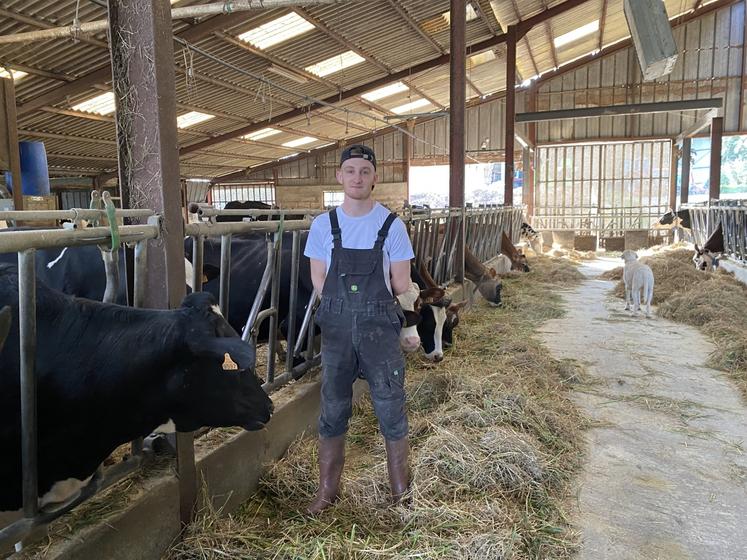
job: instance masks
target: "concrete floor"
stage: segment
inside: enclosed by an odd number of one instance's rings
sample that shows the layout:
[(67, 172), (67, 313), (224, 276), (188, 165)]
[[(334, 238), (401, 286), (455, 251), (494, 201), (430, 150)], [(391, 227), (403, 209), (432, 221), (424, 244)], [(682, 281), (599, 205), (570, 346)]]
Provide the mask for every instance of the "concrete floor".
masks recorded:
[(735, 386), (720, 372), (702, 366), (713, 347), (696, 329), (661, 319), (631, 318), (623, 309), (623, 302), (609, 293), (614, 283), (593, 278), (601, 272), (620, 265), (619, 259), (601, 259), (585, 264), (581, 269), (589, 278), (578, 288), (563, 294), (568, 307), (567, 316), (544, 324), (542, 337), (557, 358), (575, 358), (586, 365), (590, 380), (576, 391), (573, 398), (595, 424), (588, 432), (588, 456), (579, 482), (577, 526), (582, 530), (583, 543), (578, 557), (583, 560), (747, 559), (747, 457), (743, 454), (747, 429), (747, 409)]

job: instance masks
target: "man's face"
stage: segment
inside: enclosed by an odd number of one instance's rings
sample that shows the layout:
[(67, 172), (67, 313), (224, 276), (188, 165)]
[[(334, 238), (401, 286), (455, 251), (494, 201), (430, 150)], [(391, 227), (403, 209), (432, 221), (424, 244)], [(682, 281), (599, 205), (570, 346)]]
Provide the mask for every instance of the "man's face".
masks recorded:
[(376, 172), (372, 163), (362, 158), (351, 158), (344, 161), (340, 169), (337, 170), (336, 175), (337, 180), (343, 187), (346, 197), (356, 200), (365, 200), (370, 198), (372, 189), (378, 178)]

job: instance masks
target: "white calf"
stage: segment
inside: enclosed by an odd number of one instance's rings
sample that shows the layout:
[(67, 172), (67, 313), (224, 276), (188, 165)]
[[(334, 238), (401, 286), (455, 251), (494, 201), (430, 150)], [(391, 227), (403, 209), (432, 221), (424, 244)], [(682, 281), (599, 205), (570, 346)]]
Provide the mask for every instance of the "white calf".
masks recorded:
[(651, 317), (651, 302), (653, 297), (654, 281), (654, 276), (650, 267), (639, 262), (637, 254), (631, 250), (625, 250), (622, 254), (622, 258), (625, 262), (624, 269), (623, 278), (625, 286), (625, 310), (631, 310), (631, 315), (636, 315), (640, 309), (641, 305), (641, 292), (643, 292), (643, 302), (646, 306), (646, 317)]

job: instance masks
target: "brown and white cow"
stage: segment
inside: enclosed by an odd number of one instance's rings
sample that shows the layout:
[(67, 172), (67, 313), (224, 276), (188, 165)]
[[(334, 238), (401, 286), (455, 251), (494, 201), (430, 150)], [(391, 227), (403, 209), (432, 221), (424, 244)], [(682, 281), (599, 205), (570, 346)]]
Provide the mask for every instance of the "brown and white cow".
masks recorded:
[(501, 247), (501, 253), (505, 255), (510, 259), (512, 264), (511, 269), (516, 271), (529, 272), (529, 269), (526, 256), (514, 246), (505, 232), (502, 232)]

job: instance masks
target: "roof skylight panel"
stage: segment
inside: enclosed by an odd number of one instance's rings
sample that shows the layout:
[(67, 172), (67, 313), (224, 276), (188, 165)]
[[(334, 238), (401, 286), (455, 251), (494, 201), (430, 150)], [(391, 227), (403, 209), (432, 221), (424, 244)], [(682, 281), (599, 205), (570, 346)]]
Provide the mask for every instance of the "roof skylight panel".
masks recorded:
[(431, 105), (431, 102), (424, 98), (421, 98), (410, 102), (391, 109), (392, 112), (396, 114), (401, 114), (406, 113), (419, 108)]
[(362, 95), (363, 98), (369, 101), (375, 101), (401, 92), (408, 91), (409, 87), (402, 82), (400, 81), (371, 91)]
[(258, 140), (281, 133), (281, 131), (270, 127), (266, 127), (268, 128), (263, 128), (252, 133), (241, 136), (243, 138), (254, 141)]
[(294, 12), (290, 13), (243, 33), (237, 37), (241, 40), (247, 42), (260, 49), (265, 49), (303, 34), (315, 28), (315, 26)]
[(599, 19), (579, 27), (572, 31), (559, 36), (554, 39), (554, 45), (558, 48), (573, 42), (598, 31), (599, 29)]
[(115, 102), (114, 93), (109, 91), (72, 106), (71, 109), (78, 111), (103, 115), (107, 115), (113, 113), (116, 107)]
[(334, 56), (305, 68), (306, 71), (321, 77), (332, 74), (361, 63), (365, 61), (365, 59), (351, 50)]
[(216, 116), (196, 111), (191, 111), (177, 117), (177, 127), (182, 129), (206, 121), (215, 117)]
[(293, 148), (298, 147), (318, 141), (318, 139), (314, 137), (308, 136), (303, 137), (299, 138), (281, 144), (285, 147)]
[(7, 79), (12, 77), (14, 82), (18, 81), (28, 75), (28, 73), (18, 70), (9, 69), (4, 67), (0, 67), (0, 78), (5, 78)]

